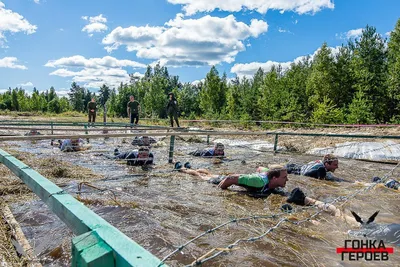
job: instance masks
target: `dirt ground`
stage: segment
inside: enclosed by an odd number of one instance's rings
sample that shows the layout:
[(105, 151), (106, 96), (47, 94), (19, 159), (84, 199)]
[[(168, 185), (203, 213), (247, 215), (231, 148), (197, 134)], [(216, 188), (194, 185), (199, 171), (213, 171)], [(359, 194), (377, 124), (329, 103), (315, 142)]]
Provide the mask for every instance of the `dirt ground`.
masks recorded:
[[(91, 150), (66, 154), (50, 146), (48, 141), (2, 142), (0, 147), (19, 158), (77, 198), (78, 182), (85, 181), (97, 187), (110, 190), (101, 191), (85, 186), (78, 198), (98, 214), (159, 258), (163, 258), (179, 246), (210, 229), (236, 218), (280, 213), (280, 206), (285, 203), (286, 198), (278, 195), (272, 195), (267, 198), (255, 198), (244, 193), (241, 188), (235, 187), (230, 190), (220, 190), (215, 186), (193, 176), (172, 171), (173, 165), (168, 163), (169, 138), (155, 138), (160, 142), (152, 150), (155, 156), (155, 166), (149, 170), (143, 170), (139, 167), (129, 167), (123, 162), (106, 159), (102, 154), (110, 154), (116, 146), (122, 151), (134, 149), (128, 138), (90, 139)], [(349, 238), (347, 231), (354, 227), (342, 219), (322, 213), (311, 221), (298, 226), (286, 222), (258, 241), (242, 242), (232, 250), (207, 262), (203, 266), (360, 266), (360, 264), (341, 260), (335, 249), (344, 246), (344, 240)], [(259, 166), (287, 162), (305, 163), (317, 157), (300, 153), (312, 148), (328, 146), (351, 140), (342, 138), (279, 136), (279, 146), (286, 149), (276, 154), (272, 153), (273, 137), (222, 136), (212, 137), (210, 141), (225, 140), (227, 160), (221, 161), (191, 157), (187, 154), (194, 149), (207, 147), (205, 136), (176, 138), (174, 160), (183, 162), (190, 161), (194, 168), (205, 168), (216, 174), (241, 173), (252, 173)], [(14, 176), (0, 165), (0, 195), (10, 207), (43, 266), (69, 266), (70, 241), (73, 234), (61, 221)], [(165, 261), (170, 266), (181, 266), (190, 264), (213, 249), (224, 248), (239, 239), (245, 239), (263, 234), (285, 217), (296, 221), (316, 213), (315, 208), (278, 218), (249, 220), (236, 223), (230, 223), (211, 234), (206, 234)], [(399, 193), (381, 186), (377, 186), (371, 190), (357, 195), (345, 203), (339, 202), (344, 213), (350, 215), (350, 209), (364, 217), (368, 217), (377, 210), (380, 210), (376, 223), (399, 223), (400, 209)], [(299, 186), (308, 196), (328, 202), (339, 196), (348, 196), (360, 189), (364, 188), (362, 184), (328, 182), (300, 176), (289, 175), (287, 191)], [(340, 166), (335, 175), (353, 181), (370, 182), (372, 176), (382, 176), (390, 171), (394, 165), (360, 161), (351, 159), (340, 159)], [(399, 130), (390, 128), (386, 129), (297, 129), (285, 128), (284, 131), (397, 135)], [(395, 254), (390, 255), (390, 261), (370, 263), (364, 261), (364, 266), (395, 266), (400, 259), (399, 251), (395, 249)], [(399, 178), (400, 169), (396, 169), (391, 176)], [(117, 195), (117, 202), (112, 196), (110, 189)]]

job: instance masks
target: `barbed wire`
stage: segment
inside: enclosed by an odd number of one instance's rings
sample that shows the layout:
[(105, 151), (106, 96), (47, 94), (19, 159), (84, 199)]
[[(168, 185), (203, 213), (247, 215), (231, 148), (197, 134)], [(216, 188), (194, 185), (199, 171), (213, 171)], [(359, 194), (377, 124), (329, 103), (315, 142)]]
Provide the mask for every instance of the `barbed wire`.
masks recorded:
[(286, 212), (278, 213), (270, 215), (257, 215), (241, 218), (239, 218), (233, 219), (217, 226), (204, 232), (193, 238), (184, 244), (180, 246), (172, 252), (162, 259), (161, 263), (157, 266), (160, 266), (169, 258), (175, 254), (180, 251), (188, 245), (192, 243), (198, 239), (208, 234), (212, 233), (226, 225), (233, 223), (237, 223), (241, 221), (251, 220), (264, 219), (280, 217), (281, 216), (286, 215), (289, 213), (292, 215), (297, 212), (303, 210), (307, 210), (317, 206), (316, 205), (312, 205), (307, 207), (295, 208), (295, 211)]
[(112, 189), (106, 188), (100, 188), (96, 186), (89, 184), (91, 183), (86, 182), (82, 182), (78, 184), (78, 191), (77, 193), (79, 197), (82, 192), (82, 186), (84, 185), (93, 188), (102, 192), (103, 192), (107, 191), (112, 193), (113, 196), (112, 199), (117, 205), (121, 206), (122, 205), (118, 202), (117, 197), (115, 193)]
[[(335, 203), (339, 201), (344, 200), (344, 202), (339, 206), (342, 207), (348, 201), (353, 198), (357, 195), (361, 193), (369, 190), (377, 185), (379, 183), (372, 183), (372, 184), (362, 189), (357, 190), (350, 195), (346, 196), (340, 196), (329, 202), (324, 204), (324, 208), (322, 208), (310, 216), (302, 220), (298, 221), (291, 221), (286, 218), (282, 219), (274, 226), (270, 228), (265, 232), (258, 236), (245, 239), (239, 239), (222, 249), (218, 249), (219, 251), (211, 256), (207, 257), (213, 250), (200, 257), (189, 266), (199, 265), (216, 257), (228, 251), (230, 251), (241, 242), (250, 242), (258, 240), (264, 237), (285, 222), (289, 222), (295, 225), (298, 225), (310, 221), (310, 220), (326, 210), (326, 208)], [(246, 217), (241, 219), (235, 219), (231, 220), (209, 230), (208, 230), (185, 243), (163, 258), (158, 267), (163, 265), (165, 261), (191, 243), (204, 236), (207, 234), (212, 233), (226, 225), (231, 223), (236, 222), (253, 219), (253, 220), (265, 218), (275, 218), (289, 213), (292, 215), (297, 212), (301, 210), (306, 210), (314, 208), (319, 206), (314, 204), (305, 208), (297, 209), (293, 212), (288, 212), (275, 214), (271, 215), (255, 216)], [(400, 167), (400, 162), (395, 166), (388, 172), (382, 177), (381, 183), (383, 183), (390, 178), (396, 168)]]
[[(183, 244), (179, 246), (173, 251), (163, 258), (161, 262), (158, 266), (162, 266), (163, 265), (165, 261), (178, 252), (182, 250), (190, 244), (197, 240), (198, 239), (208, 234), (210, 234), (225, 226), (233, 223), (237, 223), (241, 221), (253, 220), (262, 219), (267, 219), (279, 217), (288, 214), (288, 212), (280, 212), (282, 213), (278, 213), (270, 215), (255, 215), (247, 217), (237, 218), (231, 220), (221, 224), (217, 226), (202, 233)], [(302, 209), (308, 209), (308, 207), (306, 208), (299, 208)]]

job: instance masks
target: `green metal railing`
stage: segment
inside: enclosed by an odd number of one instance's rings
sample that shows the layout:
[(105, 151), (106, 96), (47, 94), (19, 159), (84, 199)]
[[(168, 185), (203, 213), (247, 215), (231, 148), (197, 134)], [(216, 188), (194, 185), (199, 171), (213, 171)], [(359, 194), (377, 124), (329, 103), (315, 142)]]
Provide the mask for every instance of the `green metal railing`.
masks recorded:
[[(55, 122), (51, 121), (45, 122), (47, 121), (22, 121), (18, 122), (14, 121), (0, 121), (0, 125), (7, 126), (84, 126), (88, 126), (89, 124), (88, 122), (65, 122), (59, 121)], [(90, 125), (99, 126), (103, 126), (124, 127), (131, 127), (131, 123), (127, 123), (109, 122), (103, 123), (97, 122), (99, 123), (90, 123), (91, 124)], [(164, 126), (144, 125), (140, 125), (140, 127), (147, 128), (153, 128), (164, 129), (169, 128), (171, 127)]]
[[(172, 132), (157, 132), (149, 134), (152, 136), (171, 136), (168, 163), (173, 163), (173, 154), (175, 143), (175, 137), (172, 136), (182, 136), (207, 135), (207, 144), (211, 135), (218, 136), (226, 135), (227, 136), (233, 135), (254, 136), (261, 136), (268, 135), (274, 136), (274, 153), (278, 152), (278, 140), (279, 136), (306, 136), (321, 137), (344, 138), (374, 139), (400, 139), (400, 136), (392, 135), (371, 135), (349, 134), (334, 134), (312, 133), (275, 132), (244, 132), (220, 131), (216, 132), (212, 131), (176, 131)], [(35, 140), (58, 139), (89, 138), (122, 137), (129, 137), (142, 136), (144, 133), (117, 133), (95, 134), (89, 134), (86, 130), (86, 134), (68, 135), (44, 135), (22, 136), (0, 136), (0, 141), (17, 140)]]
[(132, 240), (84, 205), (59, 187), (25, 164), (6, 152), (0, 149), (0, 162), (6, 166), (26, 184), (73, 232), (77, 236), (72, 239), (72, 253), (71, 266), (97, 266), (101, 267), (110, 266), (157, 266), (161, 261), (156, 257)]

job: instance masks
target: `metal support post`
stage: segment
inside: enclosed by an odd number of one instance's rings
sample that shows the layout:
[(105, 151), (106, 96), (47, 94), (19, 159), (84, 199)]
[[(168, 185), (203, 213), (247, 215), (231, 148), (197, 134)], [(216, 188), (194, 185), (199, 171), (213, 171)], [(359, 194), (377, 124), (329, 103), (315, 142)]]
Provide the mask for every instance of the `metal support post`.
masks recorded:
[(173, 161), (174, 146), (175, 136), (173, 135), (171, 135), (170, 139), (170, 143), (169, 158), (168, 163), (172, 163)]

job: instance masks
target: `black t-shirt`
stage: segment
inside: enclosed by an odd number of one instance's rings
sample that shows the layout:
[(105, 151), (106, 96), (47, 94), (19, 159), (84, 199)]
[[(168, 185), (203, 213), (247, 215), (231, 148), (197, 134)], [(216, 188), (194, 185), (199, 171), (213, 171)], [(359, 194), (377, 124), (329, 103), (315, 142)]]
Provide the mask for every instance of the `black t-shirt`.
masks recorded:
[(133, 114), (137, 114), (139, 111), (139, 107), (140, 105), (138, 101), (134, 100), (133, 102), (129, 101), (131, 102), (128, 102), (127, 106), (130, 110), (130, 113)]

